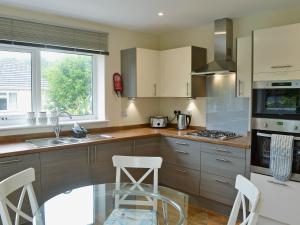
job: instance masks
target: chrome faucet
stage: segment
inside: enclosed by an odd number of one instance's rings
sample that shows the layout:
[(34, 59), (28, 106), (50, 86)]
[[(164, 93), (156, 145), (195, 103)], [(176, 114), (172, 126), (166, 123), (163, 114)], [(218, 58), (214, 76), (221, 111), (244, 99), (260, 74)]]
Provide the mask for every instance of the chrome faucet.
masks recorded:
[(53, 129), (54, 132), (57, 139), (61, 138), (60, 137), (60, 135), (62, 128), (62, 127), (59, 123), (59, 118), (63, 116), (66, 116), (70, 118), (68, 119), (72, 119), (71, 113), (70, 115), (68, 112), (62, 111), (57, 114), (57, 118), (56, 123)]

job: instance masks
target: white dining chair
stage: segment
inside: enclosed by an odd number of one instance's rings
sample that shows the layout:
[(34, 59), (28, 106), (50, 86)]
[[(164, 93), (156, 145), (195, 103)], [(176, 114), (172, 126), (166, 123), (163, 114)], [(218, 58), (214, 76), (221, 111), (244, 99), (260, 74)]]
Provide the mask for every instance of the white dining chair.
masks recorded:
[[(258, 216), (258, 212), (257, 208), (260, 197), (260, 192), (256, 186), (250, 181), (246, 178), (241, 175), (237, 175), (236, 180), (235, 187), (238, 191), (238, 193), (235, 200), (227, 225), (236, 225), (241, 206), (242, 206), (243, 220), (240, 224), (241, 225), (255, 225), (257, 222)], [(249, 200), (250, 206), (248, 207), (250, 207), (248, 215), (247, 214), (246, 202), (245, 197)]]
[[(34, 192), (32, 184), (35, 180), (35, 171), (32, 167), (9, 177), (0, 182), (0, 213), (3, 225), (11, 225), (13, 224), (9, 213), (8, 208), (15, 212), (15, 219), (14, 224), (19, 225), (20, 221), (20, 216), (31, 223), (32, 223), (33, 219), (32, 217), (22, 211), (22, 207), (24, 199), (26, 192), (27, 192), (29, 198), (29, 202), (31, 207), (32, 214), (33, 216), (38, 208), (38, 205), (35, 193)], [(22, 187), (22, 191), (19, 198), (18, 204), (16, 207), (7, 197), (12, 193), (16, 191)]]
[[(143, 186), (142, 188), (141, 184), (153, 171), (153, 192), (156, 193), (158, 192), (158, 169), (161, 168), (162, 162), (162, 157), (150, 157), (128, 156), (120, 156), (116, 155), (112, 157), (114, 167), (116, 167), (116, 190), (120, 190), (122, 172), (129, 178), (133, 185), (129, 189), (130, 192), (138, 188), (138, 191), (144, 191)], [(103, 225), (109, 225), (114, 224), (115, 221), (120, 219), (124, 220), (128, 220), (128, 224), (133, 224), (134, 220), (144, 219), (153, 222), (150, 224), (157, 225), (157, 201), (148, 197), (144, 200), (138, 200), (126, 199), (128, 195), (119, 196), (119, 194), (115, 194), (115, 208), (106, 221)], [(135, 179), (127, 169), (129, 168), (138, 169), (148, 169), (139, 179)], [(144, 206), (151, 207), (153, 210), (141, 209), (134, 209), (120, 208), (121, 205), (134, 206)]]

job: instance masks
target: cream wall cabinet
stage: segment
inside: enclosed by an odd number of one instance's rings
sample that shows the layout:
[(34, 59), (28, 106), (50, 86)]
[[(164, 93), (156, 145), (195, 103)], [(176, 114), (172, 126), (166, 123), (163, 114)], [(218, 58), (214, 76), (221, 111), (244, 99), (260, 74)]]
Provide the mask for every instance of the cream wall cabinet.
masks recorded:
[[(206, 49), (198, 47), (189, 46), (170, 50), (160, 51), (146, 49), (136, 48), (121, 50), (121, 73), (123, 77), (124, 88), (123, 97), (192, 97), (191, 78), (191, 72), (196, 69), (198, 69), (206, 65)], [(204, 95), (196, 93), (193, 97)]]
[(192, 86), (191, 77), (191, 72), (202, 67), (206, 64), (206, 49), (192, 46), (178, 48), (174, 49), (166, 50), (160, 52), (161, 82), (160, 97), (192, 97), (192, 91), (191, 84)]
[(251, 93), (252, 71), (252, 39), (249, 35), (249, 37), (245, 37), (239, 38), (237, 40), (237, 75), (236, 73), (237, 79), (237, 85), (236, 92), (237, 90), (236, 96), (239, 97), (251, 97)]
[(257, 30), (253, 32), (254, 50), (254, 81), (265, 80), (285, 80), (300, 79), (300, 47), (299, 43), (300, 37), (300, 23), (283, 26), (269, 28), (267, 29)]
[(160, 52), (155, 50), (144, 49), (138, 48), (129, 49), (121, 50), (121, 73), (123, 77), (124, 89), (123, 96), (128, 97), (159, 97), (159, 87), (160, 69), (160, 65), (159, 56)]

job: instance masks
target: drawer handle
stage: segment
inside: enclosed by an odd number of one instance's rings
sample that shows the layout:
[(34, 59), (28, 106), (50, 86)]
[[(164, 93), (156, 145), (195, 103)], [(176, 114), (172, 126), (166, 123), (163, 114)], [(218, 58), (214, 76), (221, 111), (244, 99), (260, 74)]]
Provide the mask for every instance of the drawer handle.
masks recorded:
[(222, 152), (231, 153), (230, 151), (218, 148), (216, 148), (216, 151)]
[(21, 160), (17, 159), (15, 160), (1, 161), (0, 163), (1, 165), (13, 163), (21, 162)]
[(216, 179), (215, 181), (219, 183), (226, 184), (231, 184), (227, 181)]
[(183, 173), (186, 173), (186, 170), (175, 169), (175, 171)]
[(294, 66), (291, 65), (274, 65), (276, 66), (272, 66), (270, 67), (274, 69), (283, 68), (290, 68)]
[(176, 142), (177, 145), (180, 145), (187, 146), (188, 144), (184, 142)]
[(185, 154), (189, 154), (189, 153), (185, 151), (175, 150), (177, 153)]
[(268, 182), (274, 184), (284, 186), (289, 186), (285, 183), (283, 183), (274, 181), (268, 180)]
[(220, 158), (216, 158), (217, 162), (218, 161), (229, 163), (232, 161)]

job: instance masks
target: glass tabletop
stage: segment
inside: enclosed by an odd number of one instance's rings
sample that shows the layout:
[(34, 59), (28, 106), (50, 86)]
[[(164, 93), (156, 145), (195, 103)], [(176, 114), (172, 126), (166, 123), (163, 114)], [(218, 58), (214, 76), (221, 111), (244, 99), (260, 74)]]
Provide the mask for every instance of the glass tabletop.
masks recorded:
[(33, 219), (33, 225), (157, 225), (180, 225), (184, 225), (188, 207), (188, 195), (170, 188), (159, 186), (157, 192), (153, 191), (153, 186), (146, 184), (137, 185), (126, 183), (121, 183), (120, 187), (113, 183), (109, 184), (103, 184), (87, 186), (67, 191), (56, 196), (45, 202), (37, 211)]

